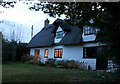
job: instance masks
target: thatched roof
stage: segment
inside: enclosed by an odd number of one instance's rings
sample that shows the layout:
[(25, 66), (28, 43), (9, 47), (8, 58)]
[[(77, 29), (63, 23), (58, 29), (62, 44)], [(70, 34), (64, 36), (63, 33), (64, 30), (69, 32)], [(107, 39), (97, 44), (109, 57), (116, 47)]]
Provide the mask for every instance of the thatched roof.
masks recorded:
[(37, 47), (50, 46), (54, 45), (54, 40), (56, 32), (59, 26), (64, 30), (62, 31), (66, 31), (67, 32), (65, 36), (63, 37), (59, 43), (56, 44), (60, 45), (73, 44), (77, 44), (81, 42), (82, 42), (82, 33), (81, 29), (75, 26), (67, 25), (69, 24), (65, 23), (66, 22), (60, 19), (58, 19), (54, 21), (53, 24), (48, 25), (50, 26), (45, 27), (32, 38), (27, 47)]

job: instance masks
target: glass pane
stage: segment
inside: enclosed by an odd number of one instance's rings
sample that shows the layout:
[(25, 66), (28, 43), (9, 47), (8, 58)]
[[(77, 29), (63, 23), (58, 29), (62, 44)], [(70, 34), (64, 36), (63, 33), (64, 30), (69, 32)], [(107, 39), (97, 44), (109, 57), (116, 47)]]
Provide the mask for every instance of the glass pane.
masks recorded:
[(64, 33), (65, 32), (61, 31), (56, 33), (56, 38), (59, 39), (57, 38), (62, 38)]
[(39, 55), (39, 50), (35, 50), (35, 55)]
[(62, 57), (62, 49), (60, 49), (59, 52), (59, 57)]
[(48, 49), (45, 49), (45, 57), (48, 57)]
[(55, 49), (54, 54), (55, 52), (54, 57), (58, 57), (58, 53), (59, 55), (58, 50), (59, 49)]

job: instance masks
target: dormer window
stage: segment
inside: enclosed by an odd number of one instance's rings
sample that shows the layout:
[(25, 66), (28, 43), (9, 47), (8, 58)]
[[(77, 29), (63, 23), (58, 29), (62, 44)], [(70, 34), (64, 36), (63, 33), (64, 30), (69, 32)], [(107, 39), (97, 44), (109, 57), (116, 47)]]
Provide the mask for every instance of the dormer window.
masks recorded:
[(54, 43), (59, 43), (65, 35), (66, 33), (67, 32), (63, 31), (63, 29), (59, 26), (57, 30), (55, 35), (56, 35), (54, 39)]
[(64, 31), (59, 31), (57, 32), (56, 33), (56, 39), (59, 39), (63, 37), (64, 33)]
[(97, 29), (93, 28), (86, 26), (86, 28), (85, 26), (83, 30), (84, 34), (85, 35), (96, 34), (96, 30)]

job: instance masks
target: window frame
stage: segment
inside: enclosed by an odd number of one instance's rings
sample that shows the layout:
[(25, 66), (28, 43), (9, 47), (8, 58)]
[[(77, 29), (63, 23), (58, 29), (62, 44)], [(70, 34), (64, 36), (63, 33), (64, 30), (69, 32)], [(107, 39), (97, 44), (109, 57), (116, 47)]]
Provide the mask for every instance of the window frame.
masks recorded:
[[(59, 31), (57, 32), (56, 33), (56, 39), (59, 39), (63, 37), (64, 35), (64, 31)], [(61, 36), (60, 34), (61, 32), (62, 34)], [(60, 36), (57, 35), (59, 34)]]
[[(83, 58), (94, 59), (98, 58), (97, 57), (97, 46), (92, 46), (94, 47), (83, 47)], [(94, 54), (96, 55), (92, 57), (90, 56), (91, 57), (87, 56), (91, 53), (89, 52), (94, 52), (90, 50), (93, 50), (93, 49), (90, 48), (94, 48), (95, 50)], [(87, 54), (88, 51), (89, 54)], [(89, 49), (89, 50), (85, 50), (88, 49)]]
[[(57, 48), (55, 49), (54, 50), (54, 58), (62, 58), (63, 53), (63, 49), (61, 48)], [(55, 56), (56, 52), (57, 49), (58, 51), (57, 55), (58, 53), (58, 56)]]
[[(35, 49), (34, 52), (35, 57), (36, 55), (40, 55), (40, 50), (39, 49)], [(36, 51), (38, 51), (38, 54), (36, 54)]]
[[(44, 58), (48, 58), (48, 55), (49, 51), (50, 50), (46, 49), (44, 51)], [(46, 53), (47, 53), (47, 54), (46, 55)]]
[(88, 26), (86, 26), (87, 27), (84, 27), (83, 31), (85, 36), (86, 35), (96, 34), (96, 29)]

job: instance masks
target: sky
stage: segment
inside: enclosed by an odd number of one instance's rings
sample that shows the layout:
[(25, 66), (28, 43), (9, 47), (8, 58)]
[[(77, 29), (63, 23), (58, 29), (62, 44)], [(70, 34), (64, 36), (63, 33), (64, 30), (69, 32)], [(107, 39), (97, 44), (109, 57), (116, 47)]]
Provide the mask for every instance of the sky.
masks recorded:
[[(9, 34), (11, 30), (11, 29), (16, 31), (16, 33), (20, 33), (18, 31), (22, 32), (23, 36), (22, 34), (22, 42), (26, 42), (28, 43), (31, 39), (31, 27), (33, 24), (33, 36), (39, 32), (44, 26), (44, 20), (46, 20), (48, 18), (50, 20), (50, 24), (51, 24), (59, 17), (54, 18), (50, 17), (49, 16), (48, 14), (44, 14), (42, 11), (38, 11), (32, 10), (32, 11), (28, 9), (28, 5), (24, 4), (21, 2), (17, 2), (14, 7), (15, 8), (7, 8), (9, 9), (3, 8), (4, 7), (0, 6), (0, 21), (5, 20), (5, 22), (8, 24), (1, 24), (0, 22), (0, 31), (2, 31), (5, 36), (6, 34), (6, 38), (9, 38)], [(62, 18), (61, 16), (60, 19), (64, 19), (65, 18), (63, 14)], [(13, 26), (14, 25), (16, 26)]]

